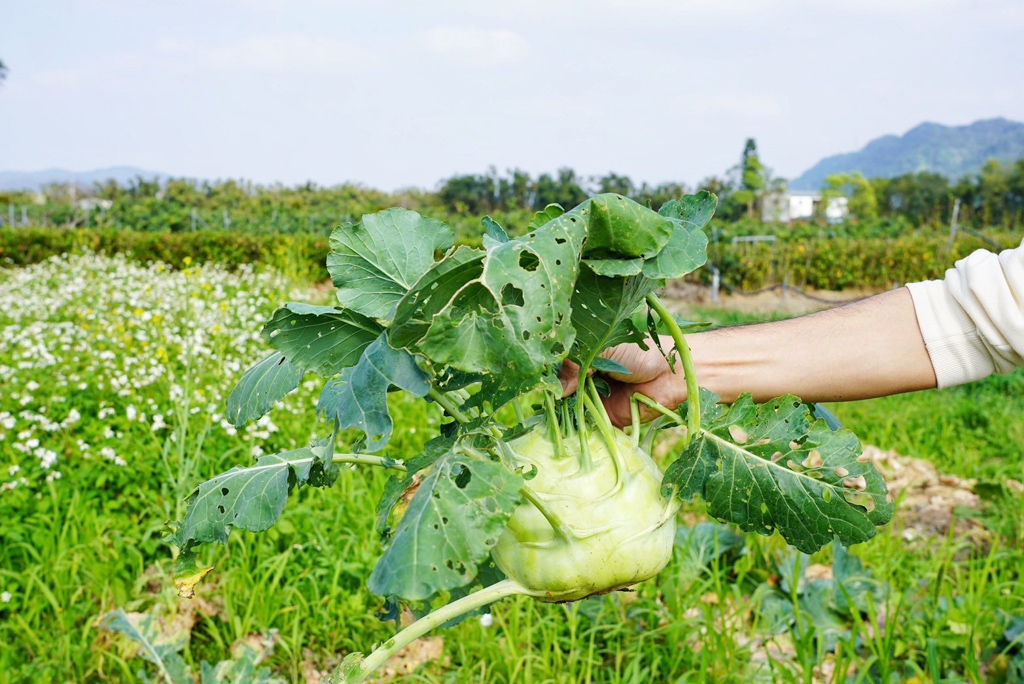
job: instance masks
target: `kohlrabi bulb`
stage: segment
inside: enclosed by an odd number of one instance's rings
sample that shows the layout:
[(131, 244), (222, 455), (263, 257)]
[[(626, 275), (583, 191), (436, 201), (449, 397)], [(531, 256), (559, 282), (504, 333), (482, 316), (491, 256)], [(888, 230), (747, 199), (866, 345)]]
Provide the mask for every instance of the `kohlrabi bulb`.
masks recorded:
[(596, 429), (588, 440), (593, 466), (586, 471), (580, 466), (578, 438), (565, 438), (563, 455), (559, 455), (542, 427), (509, 444), (525, 465), (536, 465), (537, 475), (525, 484), (568, 529), (569, 536), (558, 533), (533, 502), (525, 501), (515, 511), (492, 553), (497, 566), (508, 576), (529, 589), (542, 594), (538, 599), (556, 602), (571, 601), (633, 585), (657, 575), (671, 559), (675, 532), (675, 516), (668, 511), (669, 502), (660, 494), (662, 474), (646, 452), (635, 446), (627, 434), (609, 426), (620, 464)]

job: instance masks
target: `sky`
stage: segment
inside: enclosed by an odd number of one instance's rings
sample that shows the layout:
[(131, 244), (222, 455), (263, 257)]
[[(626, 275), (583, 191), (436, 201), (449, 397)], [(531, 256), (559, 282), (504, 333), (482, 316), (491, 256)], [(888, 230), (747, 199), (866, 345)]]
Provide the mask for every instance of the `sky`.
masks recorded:
[(825, 156), (858, 149), (881, 134), (901, 134), (924, 120), (957, 126), (997, 115), (1024, 122), (1024, 3), (1019, 0), (529, 0), (414, 1), (222, 0), (159, 2), (136, 0), (5, 0), (0, 23), (0, 58), (10, 71), (0, 90), (0, 171), (31, 171), (54, 167), (81, 170), (128, 164), (178, 177), (247, 179), (260, 183), (356, 183), (388, 190), (412, 186), (430, 188), (451, 175), (517, 168), (536, 174), (569, 165), (585, 176), (622, 173), (637, 181), (694, 183), (736, 165), (747, 137), (756, 138), (762, 160), (777, 176), (793, 178)]

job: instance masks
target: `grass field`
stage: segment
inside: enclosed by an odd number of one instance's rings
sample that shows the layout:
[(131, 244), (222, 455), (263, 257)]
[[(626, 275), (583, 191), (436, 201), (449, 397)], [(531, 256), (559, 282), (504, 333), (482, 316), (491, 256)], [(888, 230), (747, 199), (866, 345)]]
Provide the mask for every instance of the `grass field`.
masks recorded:
[[(345, 471), (331, 491), (297, 491), (276, 528), (262, 535), (236, 533), (227, 545), (203, 552), (217, 567), (192, 601), (177, 598), (169, 577), (172, 549), (163, 541), (167, 522), (181, 515), (183, 499), (198, 482), (262, 452), (304, 445), (325, 426), (314, 419), (315, 379), (257, 424), (236, 432), (223, 418), (225, 396), (244, 369), (262, 356), (259, 325), (281, 300), (309, 298), (308, 286), (270, 274), (205, 267), (174, 271), (92, 256), (76, 256), (0, 273), (0, 638), (0, 681), (133, 681), (140, 670), (156, 673), (131, 643), (97, 626), (115, 608), (155, 616), (166, 643), (176, 642), (192, 669), (227, 659), (244, 643), (254, 647), (275, 676), (290, 681), (316, 680), (349, 653), (387, 638), (395, 626), (373, 617), (381, 603), (364, 586), (380, 549), (373, 530), (373, 509), (388, 476), (374, 469)], [(864, 442), (934, 461), (940, 472), (978, 480), (979, 508), (959, 512), (974, 532), (909, 538), (902, 514), (873, 540), (848, 550), (828, 548), (810, 557), (797, 554), (778, 539), (743, 534), (703, 518), (698, 507), (686, 509), (673, 564), (639, 590), (563, 605), (544, 605), (521, 599), (496, 604), (489, 619), (474, 618), (436, 635), (394, 666), (416, 671), (407, 680), (428, 682), (727, 681), (1019, 681), (1024, 675), (1024, 503), (1008, 479), (1024, 480), (1024, 375), (1020, 372), (967, 387), (830, 407)], [(391, 411), (411, 430), (397, 429), (388, 450), (398, 458), (411, 456), (435, 431), (439, 415), (396, 395)]]

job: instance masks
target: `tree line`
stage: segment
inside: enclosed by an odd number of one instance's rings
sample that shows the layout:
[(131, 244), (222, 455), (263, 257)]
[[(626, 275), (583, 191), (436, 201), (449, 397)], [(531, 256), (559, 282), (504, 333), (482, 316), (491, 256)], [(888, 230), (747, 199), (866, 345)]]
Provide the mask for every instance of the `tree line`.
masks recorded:
[[(568, 208), (597, 192), (616, 192), (656, 209), (671, 199), (706, 188), (720, 197), (716, 225), (742, 222), (759, 231), (762, 204), (770, 193), (785, 192), (785, 181), (774, 176), (761, 160), (754, 139), (747, 140), (736, 166), (719, 176), (710, 176), (694, 186), (679, 182), (648, 184), (617, 173), (586, 177), (568, 167), (535, 176), (518, 169), (459, 175), (444, 180), (433, 190), (407, 189), (389, 193), (353, 184), (326, 187), (311, 183), (296, 186), (264, 185), (232, 180), (214, 182), (179, 179), (160, 181), (138, 178), (122, 185), (112, 181), (87, 188), (55, 183), (39, 192), (0, 192), (0, 222), (76, 227), (124, 228), (177, 232), (213, 228), (250, 232), (325, 233), (338, 224), (387, 207), (401, 206), (445, 219), (473, 234), (479, 232), (478, 218), (488, 213), (515, 226), (525, 226), (531, 213), (554, 202)], [(822, 192), (824, 197), (848, 196), (850, 233), (857, 225), (897, 219), (900, 225), (914, 227), (948, 224), (954, 201), (961, 200), (960, 222), (979, 228), (995, 227), (1014, 230), (1024, 226), (1024, 159), (1008, 166), (990, 159), (979, 173), (953, 182), (935, 173), (922, 172), (891, 178), (866, 178), (860, 174), (830, 175)], [(824, 224), (824, 217), (814, 217), (809, 224)]]

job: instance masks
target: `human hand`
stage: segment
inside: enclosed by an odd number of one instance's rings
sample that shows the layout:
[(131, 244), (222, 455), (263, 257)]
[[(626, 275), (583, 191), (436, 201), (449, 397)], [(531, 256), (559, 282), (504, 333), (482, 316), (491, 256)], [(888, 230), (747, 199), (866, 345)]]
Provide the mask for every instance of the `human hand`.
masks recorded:
[[(631, 423), (630, 400), (634, 393), (640, 392), (672, 410), (686, 400), (686, 389), (681, 363), (676, 362), (674, 373), (659, 349), (652, 343), (646, 351), (633, 343), (615, 346), (604, 351), (601, 355), (630, 369), (631, 374), (600, 373), (611, 387), (611, 395), (603, 400), (613, 425), (624, 427)], [(563, 364), (560, 374), (564, 396), (569, 396), (577, 390), (579, 367), (567, 359)], [(658, 414), (645, 405), (640, 404), (641, 418), (648, 421)], [(674, 352), (674, 344), (671, 337), (662, 336), (662, 348)]]

